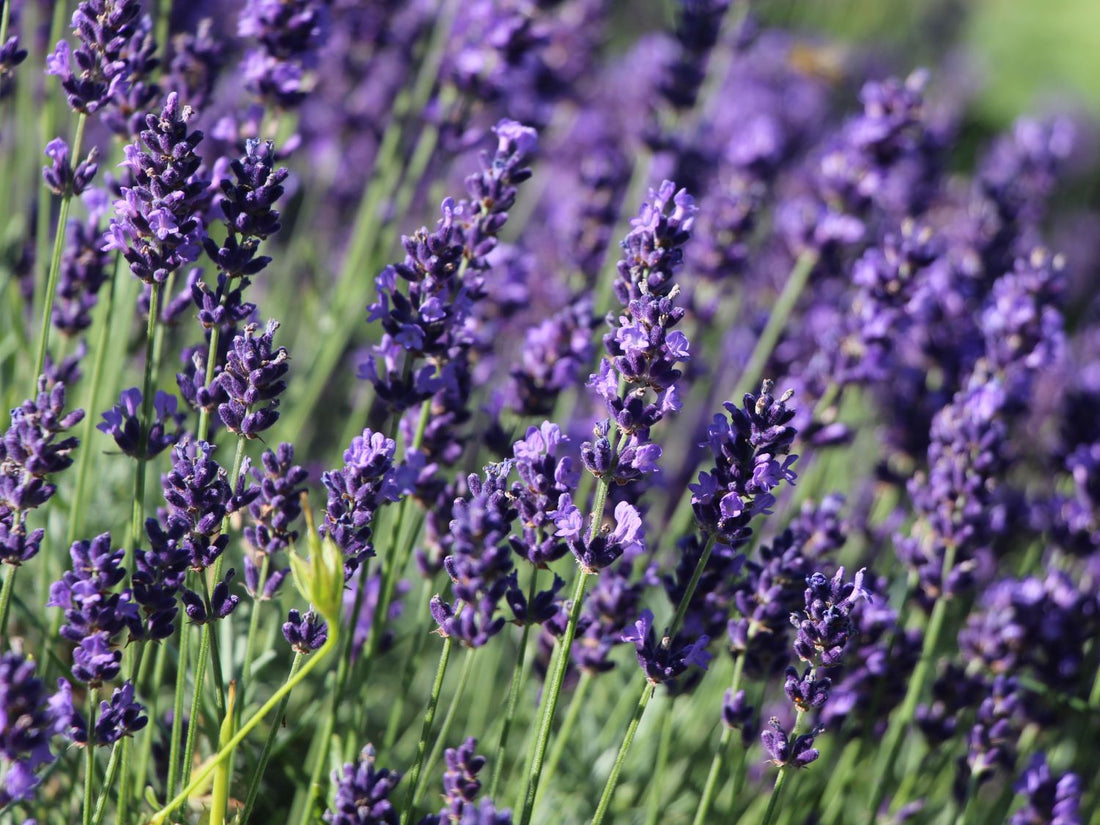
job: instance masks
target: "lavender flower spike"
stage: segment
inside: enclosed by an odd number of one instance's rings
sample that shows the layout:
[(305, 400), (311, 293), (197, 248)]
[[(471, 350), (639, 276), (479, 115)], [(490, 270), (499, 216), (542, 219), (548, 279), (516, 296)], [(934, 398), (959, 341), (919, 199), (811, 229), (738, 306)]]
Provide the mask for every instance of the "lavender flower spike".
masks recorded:
[(121, 393), (119, 404), (102, 414), (104, 421), (97, 425), (97, 429), (111, 436), (122, 452), (129, 456), (147, 461), (158, 455), (166, 448), (178, 442), (182, 434), (186, 413), (177, 412), (177, 397), (157, 390), (154, 400), (154, 419), (151, 423), (144, 452), (141, 448), (141, 421), (142, 394), (139, 388), (131, 388)]
[(34, 661), (23, 656), (20, 652), (10, 650), (0, 655), (0, 809), (13, 802), (31, 798), (38, 780), (34, 773), (39, 767), (54, 760), (48, 744), (53, 726), (43, 683), (36, 675)]
[(204, 233), (201, 213), (208, 183), (199, 177), (201, 161), (193, 150), (204, 139), (201, 131), (188, 132), (187, 125), (193, 114), (189, 107), (181, 106), (177, 93), (170, 93), (160, 115), (149, 114), (146, 118), (147, 128), (141, 132), (139, 142), (126, 145), (124, 164), (132, 173), (133, 185), (122, 189), (123, 198), (115, 203), (116, 216), (109, 227), (105, 250), (119, 250), (128, 262), (134, 275), (146, 283), (163, 283), (170, 273), (198, 258)]
[(362, 752), (358, 764), (345, 764), (341, 773), (334, 772), (333, 781), (336, 787), (333, 805), (324, 815), (324, 821), (330, 825), (399, 825), (398, 810), (389, 799), (402, 775), (387, 769), (376, 769), (375, 764), (375, 751), (369, 744)]

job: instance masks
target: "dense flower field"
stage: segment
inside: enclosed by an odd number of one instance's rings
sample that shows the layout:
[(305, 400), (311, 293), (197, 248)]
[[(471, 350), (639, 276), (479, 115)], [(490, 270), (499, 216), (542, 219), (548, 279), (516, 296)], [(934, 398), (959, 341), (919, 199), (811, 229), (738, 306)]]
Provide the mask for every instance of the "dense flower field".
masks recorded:
[(763, 24), (746, 0), (679, 0), (667, 30), (650, 30), (608, 0), (245, 0), (241, 4), (85, 0), (77, 5), (8, 0), (0, 20), (0, 398), (12, 414), (0, 427), (0, 823), (310, 823), (399, 825), (602, 823), (1100, 824), (1100, 312), (1090, 218), (1059, 200), (1060, 187), (1087, 172), (1089, 127), (1068, 117), (1024, 118), (988, 141), (967, 126), (969, 95), (949, 69), (884, 68), (853, 50)]

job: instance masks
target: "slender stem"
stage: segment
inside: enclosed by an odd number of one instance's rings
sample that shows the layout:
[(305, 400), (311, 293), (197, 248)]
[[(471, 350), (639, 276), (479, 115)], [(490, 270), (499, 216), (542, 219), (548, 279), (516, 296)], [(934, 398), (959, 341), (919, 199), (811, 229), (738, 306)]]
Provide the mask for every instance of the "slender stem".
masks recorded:
[(424, 716), (413, 769), (410, 774), (408, 798), (401, 819), (401, 825), (408, 825), (410, 819), (427, 747), (427, 741), (434, 719), (448, 662), (453, 645), (452, 637), (447, 637), (443, 644), (435, 677)]
[(267, 581), (270, 564), (270, 557), (265, 552), (262, 559), (257, 582), (256, 595), (253, 601), (250, 618), (244, 658), (241, 671), (241, 700), (238, 705), (242, 709), (250, 689), (251, 666), (254, 653), (255, 641), (258, 629), (260, 608), (264, 601), (263, 594), (264, 587)]
[[(786, 776), (794, 768), (788, 763), (780, 766), (768, 805), (760, 825), (770, 825), (777, 810), (782, 789), (786, 781)], [(791, 736), (795, 737), (799, 735), (805, 713), (800, 707), (797, 713)]]
[(758, 387), (765, 367), (793, 310), (798, 298), (807, 284), (810, 275), (818, 260), (817, 252), (807, 250), (799, 255), (766, 323), (765, 327), (757, 341), (749, 360), (738, 382), (738, 390), (734, 397), (739, 398)]
[[(219, 762), (214, 772), (209, 813), (209, 825), (224, 825), (229, 799), (229, 790), (232, 772), (232, 757), (236, 752), (235, 748), (230, 751), (229, 757)], [(236, 693), (235, 682), (230, 682), (228, 687), (226, 711), (219, 732), (219, 748), (224, 748), (235, 731), (235, 715)]]
[[(722, 733), (714, 754), (700, 801), (692, 825), (705, 825), (710, 808), (717, 790), (718, 780), (722, 774), (730, 742), (732, 738), (732, 728), (725, 727)], [(737, 657), (731, 682), (731, 690), (734, 694), (739, 690), (744, 666), (744, 655)]]
[[(104, 789), (100, 792), (92, 819), (92, 825), (100, 825), (103, 819), (110, 796), (106, 791), (114, 782), (120, 763), (120, 755), (124, 744), (129, 738), (125, 737), (114, 744), (110, 756), (105, 776)], [(122, 824), (126, 821), (120, 811), (117, 821)]]
[(661, 727), (656, 764), (650, 786), (645, 825), (658, 825), (662, 800), (665, 796), (663, 780), (666, 774), (672, 731), (672, 722), (671, 701), (665, 701), (659, 708)]
[(243, 723), (237, 732), (198, 772), (184, 789), (151, 818), (150, 825), (163, 825), (169, 815), (191, 795), (249, 734), (282, 700), (299, 683), (334, 649), (340, 635), (337, 627), (330, 627), (330, 634), (324, 645), (316, 651), (313, 657), (298, 673), (291, 676), (286, 681), (253, 716)]
[[(100, 398), (109, 339), (112, 329), (112, 318), (114, 311), (117, 279), (125, 277), (121, 255), (116, 254), (114, 270), (107, 284), (100, 318), (91, 378), (91, 383), (85, 402), (86, 415), (83, 422), (82, 447), (78, 464), (76, 485), (71, 501), (66, 544), (71, 545), (83, 528), (88, 473), (91, 461), (91, 445), (95, 424), (96, 413), (100, 408)], [(57, 621), (62, 621), (59, 614)]]
[(167, 790), (166, 795), (170, 797), (174, 795), (180, 776), (180, 741), (182, 737), (182, 724), (186, 687), (187, 663), (189, 648), (189, 635), (187, 626), (181, 622), (179, 630), (179, 649), (173, 705), (173, 717), (171, 729), (171, 740), (169, 750), (169, 765), (166, 786)]
[(550, 753), (545, 770), (546, 783), (536, 798), (536, 805), (541, 801), (543, 792), (554, 776), (568, 744), (573, 729), (580, 714), (593, 679), (590, 671), (584, 670), (571, 698), (553, 747)]
[[(503, 769), (504, 756), (511, 728), (517, 707), (521, 681), (530, 632), (531, 625), (528, 621), (524, 625), (517, 657), (509, 687), (507, 706), (493, 761), (493, 769), (488, 796), (495, 799)], [(526, 603), (530, 606), (534, 599), (537, 587), (538, 569), (533, 568)]]
[[(291, 694), (287, 692), (282, 699), (276, 712), (276, 718), (271, 726), (256, 768), (250, 781), (245, 803), (240, 821), (240, 825), (246, 825), (255, 805), (260, 789), (262, 779), (271, 755), (272, 749), (280, 728), (278, 721), (283, 716)], [(301, 665), (304, 656), (300, 653), (296, 653), (292, 663), (288, 679), (293, 679)]]
[[(414, 632), (411, 646), (405, 657), (402, 672), (401, 687), (392, 704), (383, 743), (383, 751), (388, 751), (395, 743), (403, 709), (415, 674), (416, 665), (425, 642), (431, 634), (425, 631)], [(418, 611), (413, 615), (422, 615), (425, 611), (424, 606), (428, 604), (432, 589), (432, 579), (424, 579), (421, 596), (418, 605)]]
[(426, 761), (422, 770), (409, 807), (411, 812), (419, 801), (424, 788), (425, 779), (431, 773), (441, 754), (446, 743), (446, 739), (468, 683), (471, 670), (478, 653), (483, 648), (477, 648), (466, 651), (460, 676), (450, 703), (432, 750)]
[(91, 825), (93, 810), (93, 796), (95, 765), (95, 733), (97, 704), (96, 697), (98, 691), (94, 688), (89, 688), (87, 698), (87, 736), (88, 740), (85, 746), (85, 758), (84, 796), (82, 810), (82, 825)]
[[(51, 324), (51, 318), (57, 284), (72, 198), (72, 192), (68, 191), (61, 196), (58, 222), (44, 296), (42, 320), (34, 372), (31, 381), (36, 389), (38, 378), (42, 372), (45, 361)], [(78, 116), (71, 157), (74, 166), (78, 163), (87, 117), (86, 113), (80, 113)]]
[(17, 565), (4, 564), (4, 577), (2, 587), (0, 587), (0, 637), (7, 638), (7, 623), (10, 610), (10, 606), (15, 576), (18, 569)]
[(655, 685), (648, 682), (638, 702), (604, 789), (595, 814), (592, 821), (592, 825), (600, 825), (607, 813), (627, 753), (631, 745), (642, 717), (655, 689)]
[[(572, 597), (572, 603), (565, 631), (559, 644), (552, 675), (545, 686), (544, 707), (536, 737), (536, 742), (527, 782), (519, 825), (529, 825), (542, 773), (546, 749), (549, 741), (551, 729), (580, 615), (588, 578), (593, 574), (581, 568), (578, 573)], [(607, 484), (601, 479), (596, 495), (598, 507), (593, 522), (594, 529), (598, 530), (598, 524), (602, 517), (602, 505), (607, 495)]]
[[(168, 656), (168, 643), (165, 641), (157, 645), (152, 685), (149, 689), (150, 702), (148, 716), (152, 719), (159, 719), (160, 697), (160, 687), (162, 683)], [(153, 732), (157, 726), (148, 724), (142, 732), (139, 754), (136, 763), (134, 786), (138, 790), (139, 797), (144, 788), (151, 751)]]
[(194, 683), (192, 699), (188, 721), (188, 727), (181, 767), (182, 784), (187, 784), (190, 778), (193, 758), (199, 725), (198, 721), (202, 711), (203, 687), (205, 679), (205, 671), (209, 657), (210, 634), (206, 625), (200, 628), (200, 643), (199, 652), (194, 671)]
[[(118, 800), (117, 821), (125, 824), (128, 820), (130, 800), (130, 788), (129, 784), (131, 765), (131, 754), (132, 744), (131, 737), (127, 736), (121, 742), (121, 770), (117, 796)], [(146, 656), (146, 644), (138, 644), (131, 665), (131, 682), (138, 691), (146, 675), (151, 657)], [(110, 781), (105, 783), (103, 791), (104, 796), (110, 787)], [(117, 748), (112, 751), (112, 760), (119, 749)]]
[(335, 727), (338, 712), (343, 703), (343, 694), (347, 683), (354, 636), (354, 631), (365, 597), (368, 570), (365, 565), (360, 572), (350, 623), (351, 629), (347, 635), (340, 651), (334, 685), (329, 706), (323, 723), (314, 736), (313, 741), (316, 745), (316, 757), (312, 767), (301, 820), (302, 825), (307, 825), (312, 818), (313, 808), (322, 790), (322, 778)]
[[(926, 681), (945, 621), (948, 598), (942, 594), (933, 607), (925, 635), (920, 658), (908, 683), (906, 694), (898, 714), (891, 719), (886, 735), (884, 752), (885, 756), (880, 773), (880, 781), (874, 783), (867, 821), (869, 825), (873, 825), (891, 782), (891, 778), (904, 736), (911, 724)], [(942, 570), (941, 581), (946, 582), (954, 564), (956, 549), (954, 545), (949, 545), (946, 550)]]
[[(204, 383), (208, 387), (213, 380), (216, 367), (216, 361), (220, 340), (220, 328), (217, 324), (211, 328), (205, 368)], [(200, 410), (197, 431), (197, 440), (202, 441), (207, 440), (209, 433), (209, 410), (204, 407)], [(221, 303), (226, 303), (224, 294)], [(227, 288), (225, 296), (230, 292)]]
[(160, 283), (153, 283), (151, 287), (150, 306), (146, 330), (146, 348), (143, 380), (141, 418), (139, 444), (130, 530), (130, 539), (127, 543), (125, 550), (126, 555), (123, 564), (126, 569), (132, 569), (135, 550), (139, 539), (144, 518), (144, 506), (148, 443), (153, 407), (153, 387), (155, 380), (155, 366), (154, 352), (161, 288)]

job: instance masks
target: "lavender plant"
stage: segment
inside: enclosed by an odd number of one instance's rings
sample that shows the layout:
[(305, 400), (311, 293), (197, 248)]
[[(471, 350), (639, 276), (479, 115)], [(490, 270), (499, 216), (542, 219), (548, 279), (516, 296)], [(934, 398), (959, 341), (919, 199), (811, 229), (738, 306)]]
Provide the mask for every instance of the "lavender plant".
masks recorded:
[(782, 10), (723, 0), (673, 2), (668, 19), (594, 0), (379, 3), (250, 0), (239, 8), (86, 0), (73, 7), (0, 2), (0, 190), (9, 218), (0, 240), (0, 394), (12, 415), (0, 441), (0, 822), (483, 825), (573, 823), (1084, 823), (1099, 806), (1100, 628), (1100, 307), (1087, 193), (1096, 177), (1093, 127), (1072, 116), (994, 124), (956, 63), (914, 69), (902, 48), (887, 56), (779, 24)]

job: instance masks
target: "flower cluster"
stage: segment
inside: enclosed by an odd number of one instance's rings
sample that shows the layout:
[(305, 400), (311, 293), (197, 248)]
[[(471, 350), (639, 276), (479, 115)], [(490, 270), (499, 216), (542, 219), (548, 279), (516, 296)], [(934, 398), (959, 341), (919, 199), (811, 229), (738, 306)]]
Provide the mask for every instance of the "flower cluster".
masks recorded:
[[(300, 533), (292, 526), (302, 513), (301, 500), (309, 474), (303, 467), (295, 464), (293, 445), (281, 442), (275, 450), (266, 450), (261, 457), (262, 470), (254, 467), (252, 474), (260, 493), (248, 507), (252, 523), (245, 526), (243, 533), (251, 551), (244, 559), (244, 574), (246, 586), (254, 598), (268, 599), (273, 597), (287, 574), (287, 570), (276, 567), (276, 556), (293, 545)], [(261, 572), (266, 566), (265, 581), (261, 586)]]
[(179, 441), (183, 433), (185, 414), (177, 411), (178, 402), (176, 396), (157, 390), (153, 403), (154, 418), (150, 423), (148, 432), (143, 439), (141, 422), (142, 402), (142, 391), (135, 387), (121, 392), (119, 404), (102, 414), (104, 421), (96, 426), (99, 430), (111, 436), (123, 453), (139, 460), (148, 461)]
[(50, 388), (44, 376), (39, 382), (37, 396), (11, 411), (11, 424), (0, 439), (0, 561), (10, 565), (19, 566), (37, 554), (45, 534), (41, 528), (28, 531), (26, 519), (28, 511), (41, 507), (55, 494), (56, 487), (47, 477), (62, 471), (72, 464), (72, 453), (80, 442), (74, 437), (60, 437), (84, 418), (82, 409), (64, 414), (65, 386), (58, 382)]
[(131, 172), (132, 185), (122, 187), (123, 198), (115, 203), (115, 215), (108, 230), (106, 249), (119, 251), (128, 262), (134, 275), (147, 284), (163, 283), (171, 273), (198, 257), (205, 232), (202, 213), (208, 182), (201, 178), (201, 160), (193, 150), (204, 139), (201, 131), (188, 131), (188, 123), (194, 114), (190, 108), (182, 105), (176, 93), (170, 93), (160, 114), (149, 114), (137, 142), (126, 145), (124, 166)]
[(35, 663), (16, 650), (9, 650), (0, 655), (0, 807), (31, 797), (38, 781), (34, 771), (53, 760), (49, 744), (54, 725), (47, 694), (42, 680), (36, 676)]

